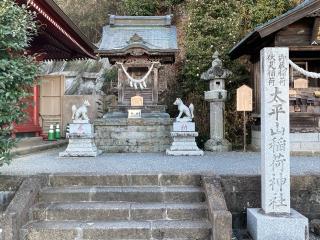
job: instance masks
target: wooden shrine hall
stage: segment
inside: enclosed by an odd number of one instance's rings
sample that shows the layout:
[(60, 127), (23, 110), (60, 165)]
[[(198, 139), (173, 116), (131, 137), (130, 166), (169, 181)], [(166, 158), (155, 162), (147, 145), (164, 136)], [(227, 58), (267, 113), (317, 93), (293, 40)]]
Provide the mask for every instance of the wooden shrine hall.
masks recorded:
[(108, 106), (108, 110), (102, 119), (95, 119), (96, 144), (98, 148), (107, 152), (164, 152), (170, 146), (171, 142), (170, 134), (172, 122), (168, 113), (166, 113), (166, 106), (161, 104), (159, 100), (159, 95), (167, 90), (167, 80), (165, 70), (168, 65), (175, 63), (175, 56), (178, 49), (176, 28), (172, 23), (172, 16), (120, 16), (110, 15), (109, 25), (103, 27), (103, 34), (100, 46), (96, 53), (103, 57), (107, 57), (111, 63), (117, 67), (118, 73), (118, 80), (117, 84), (118, 96), (118, 105), (114, 106)]
[(165, 79), (162, 66), (166, 64), (173, 64), (175, 61), (175, 55), (178, 50), (176, 27), (172, 25), (172, 16), (120, 16), (110, 15), (109, 24), (103, 28), (103, 34), (100, 46), (96, 53), (103, 57), (107, 57), (111, 64), (115, 64), (118, 69), (118, 106), (110, 107), (108, 117), (127, 117), (127, 110), (129, 105), (131, 108), (131, 98), (135, 96), (139, 96), (143, 98), (143, 106), (139, 106), (142, 110), (142, 114), (156, 116), (165, 115), (166, 106), (158, 105), (159, 99), (159, 94), (167, 89), (167, 79)]
[[(308, 71), (315, 72), (320, 72), (320, 0), (311, 1), (307, 0), (286, 13), (264, 24), (257, 27), (243, 39), (230, 51), (229, 55), (234, 59), (244, 56), (249, 57), (251, 64), (251, 78), (250, 85), (253, 89), (254, 95), (253, 100), (254, 110), (253, 115), (256, 119), (255, 125), (252, 129), (252, 140), (254, 144), (259, 142), (260, 116), (260, 99), (261, 95), (260, 90), (261, 83), (260, 82), (260, 50), (266, 47), (289, 47), (290, 55), (290, 59), (300, 67)], [(291, 147), (297, 151), (320, 151), (320, 141), (319, 137), (320, 127), (320, 80), (309, 78), (303, 75), (290, 67), (290, 111)], [(301, 139), (307, 140), (305, 144)]]
[[(18, 5), (27, 4), (30, 10), (36, 13), (36, 19), (39, 23), (38, 35), (32, 41), (28, 50), (28, 54), (35, 55), (38, 61), (53, 60), (68, 60), (79, 59), (96, 58), (94, 51), (96, 47), (94, 46), (80, 30), (71, 20), (59, 7), (53, 0), (15, 0)], [(33, 135), (38, 136), (42, 131), (39, 121), (40, 99), (39, 101), (40, 91), (40, 87), (35, 85), (32, 91), (33, 95), (30, 105), (27, 110), (28, 117), (25, 123), (15, 126), (14, 135), (19, 134), (31, 136)]]

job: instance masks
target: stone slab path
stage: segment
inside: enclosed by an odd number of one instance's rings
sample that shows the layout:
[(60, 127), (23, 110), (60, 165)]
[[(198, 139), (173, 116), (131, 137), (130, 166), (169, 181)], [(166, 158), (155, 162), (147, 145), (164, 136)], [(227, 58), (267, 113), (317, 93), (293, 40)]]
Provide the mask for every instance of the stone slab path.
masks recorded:
[[(105, 153), (95, 158), (86, 157), (84, 158), (60, 158), (58, 153), (65, 149), (61, 148), (14, 158), (11, 165), (0, 168), (0, 173), (10, 175), (30, 175), (42, 173), (105, 173), (109, 174), (140, 173), (192, 173), (228, 175), (256, 175), (260, 173), (260, 153), (249, 152), (245, 153), (241, 152), (234, 152), (218, 153), (206, 152), (204, 156), (180, 157), (167, 156), (163, 153), (120, 153), (116, 154), (112, 153)], [(320, 156), (308, 157), (295, 156), (291, 158), (291, 174), (295, 175), (320, 174)]]

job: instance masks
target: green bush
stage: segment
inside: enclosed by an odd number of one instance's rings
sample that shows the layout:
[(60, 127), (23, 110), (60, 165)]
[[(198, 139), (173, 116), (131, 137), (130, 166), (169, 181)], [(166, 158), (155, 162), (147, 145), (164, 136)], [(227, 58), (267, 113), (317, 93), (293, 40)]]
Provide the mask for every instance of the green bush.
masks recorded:
[(172, 7), (184, 1), (185, 0), (143, 0), (145, 1), (137, 0), (122, 0), (122, 9), (123, 13), (127, 15), (140, 16), (147, 16), (158, 15), (167, 14), (171, 13)]
[(28, 104), (24, 99), (29, 96), (29, 89), (33, 86), (37, 69), (37, 65), (32, 57), (24, 56), (25, 50), (29, 45), (30, 41), (36, 32), (36, 24), (33, 20), (35, 15), (27, 10), (26, 6), (21, 7), (17, 5), (11, 0), (2, 0), (0, 3), (0, 166), (10, 162), (10, 149), (14, 146), (15, 141), (11, 136), (14, 124), (22, 121), (25, 115), (23, 111)]
[(247, 65), (239, 61), (231, 61), (228, 57), (228, 53), (235, 44), (257, 25), (262, 23), (279, 15), (286, 11), (295, 4), (293, 1), (285, 0), (275, 0), (271, 2), (267, 0), (244, 0), (240, 1), (236, 0), (223, 1), (217, 0), (191, 0), (187, 2), (187, 14), (189, 17), (188, 25), (185, 30), (186, 34), (185, 44), (186, 52), (186, 58), (182, 74), (184, 93), (185, 98), (194, 103), (195, 107), (199, 111), (196, 115), (196, 121), (199, 128), (200, 138), (201, 144), (208, 138), (209, 126), (206, 122), (209, 118), (209, 111), (208, 106), (204, 107), (203, 100), (203, 92), (208, 89), (207, 83), (200, 80), (201, 73), (208, 69), (211, 65), (213, 53), (217, 50), (219, 51), (226, 67), (234, 73), (232, 77), (226, 81), (226, 85), (229, 95), (228, 99), (226, 103), (225, 114), (226, 138), (230, 140), (236, 148), (242, 145), (242, 114), (238, 114), (235, 108), (236, 104), (235, 99), (236, 93), (236, 89), (244, 83), (249, 82), (249, 73), (247, 69)]

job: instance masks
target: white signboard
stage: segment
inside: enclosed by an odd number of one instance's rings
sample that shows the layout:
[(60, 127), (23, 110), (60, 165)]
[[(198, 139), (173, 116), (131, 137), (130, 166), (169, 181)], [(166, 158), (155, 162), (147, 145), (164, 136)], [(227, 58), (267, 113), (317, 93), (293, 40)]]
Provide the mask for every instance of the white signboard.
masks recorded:
[(252, 110), (252, 89), (246, 85), (243, 85), (237, 89), (237, 111), (251, 112)]
[(129, 109), (128, 112), (128, 118), (141, 118), (141, 109)]
[(264, 48), (261, 52), (261, 93), (262, 97), (261, 106), (261, 152), (262, 156), (261, 171), (262, 183), (261, 181), (262, 191), (262, 208), (266, 214), (273, 213), (290, 213), (290, 153), (289, 130), (289, 52), (288, 48)]

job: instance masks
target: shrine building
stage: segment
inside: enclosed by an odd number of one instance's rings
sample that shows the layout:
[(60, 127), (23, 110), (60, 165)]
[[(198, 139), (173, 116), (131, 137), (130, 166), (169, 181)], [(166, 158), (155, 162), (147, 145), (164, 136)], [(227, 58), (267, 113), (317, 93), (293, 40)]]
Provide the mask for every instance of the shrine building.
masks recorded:
[[(249, 57), (251, 65), (251, 76), (250, 85), (253, 89), (253, 116), (256, 120), (252, 130), (252, 146), (255, 148), (260, 148), (260, 102), (261, 94), (260, 89), (261, 85), (260, 81), (261, 77), (260, 70), (260, 50), (266, 47), (289, 47), (290, 55), (290, 59), (301, 68), (311, 72), (320, 72), (320, 1), (305, 1), (290, 11), (257, 27), (236, 45), (229, 53), (232, 59), (236, 59), (245, 56)], [(320, 80), (307, 77), (290, 67), (290, 108), (291, 152), (320, 152)]]
[(96, 142), (99, 148), (105, 151), (112, 152), (153, 152), (164, 151), (170, 145), (170, 132), (171, 120), (169, 115), (166, 111), (167, 106), (163, 105), (159, 100), (159, 95), (167, 90), (168, 82), (165, 73), (165, 65), (172, 65), (175, 61), (175, 57), (178, 50), (176, 27), (172, 25), (172, 16), (120, 16), (110, 15), (109, 24), (103, 28), (103, 33), (101, 43), (96, 53), (102, 58), (108, 58), (111, 64), (115, 65), (118, 70), (117, 91), (118, 104), (114, 106), (108, 106), (108, 110), (103, 119), (99, 119), (95, 121), (95, 126), (97, 134)]
[[(165, 113), (166, 107), (158, 104), (159, 100), (159, 94), (167, 89), (167, 80), (164, 76), (163, 71), (163, 65), (175, 63), (175, 53), (178, 51), (176, 27), (171, 25), (172, 18), (170, 15), (164, 16), (120, 16), (110, 15), (109, 24), (103, 28), (103, 34), (100, 46), (96, 53), (100, 55), (102, 58), (107, 57), (111, 64), (115, 64), (118, 69), (118, 106), (114, 109), (110, 109), (108, 117), (113, 113), (118, 113), (116, 116), (123, 113), (126, 118), (127, 111), (127, 107), (131, 105), (131, 98), (135, 96), (139, 96), (143, 98), (143, 103), (142, 115), (148, 114), (152, 116), (152, 113)], [(133, 79), (146, 78), (140, 83)]]
[[(34, 37), (28, 50), (28, 54), (33, 55), (35, 54), (38, 61), (55, 60), (70, 60), (96, 58), (94, 51), (96, 47), (88, 39), (63, 11), (58, 6), (53, 0), (15, 0), (18, 5), (27, 4), (30, 10), (36, 13), (36, 19), (39, 23), (38, 35)], [(62, 81), (55, 83), (48, 81), (47, 84), (34, 86), (32, 90), (33, 94), (30, 105), (27, 109), (27, 120), (23, 123), (15, 127), (14, 135), (39, 136), (42, 132), (42, 120), (39, 118), (41, 109), (54, 109), (62, 104), (61, 101), (61, 97), (64, 93), (59, 90), (64, 89), (64, 81)], [(45, 98), (41, 98), (40, 94), (50, 91), (55, 97), (54, 101), (47, 102)], [(51, 84), (59, 85), (59, 88), (50, 88)], [(56, 123), (61, 123), (60, 120)]]

